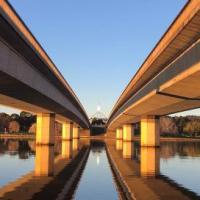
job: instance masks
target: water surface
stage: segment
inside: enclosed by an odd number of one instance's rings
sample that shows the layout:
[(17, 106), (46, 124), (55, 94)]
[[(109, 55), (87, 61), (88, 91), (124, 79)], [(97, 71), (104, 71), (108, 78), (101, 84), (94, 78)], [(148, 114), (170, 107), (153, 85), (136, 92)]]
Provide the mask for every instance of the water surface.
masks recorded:
[(160, 171), (160, 173), (166, 176), (181, 186), (182, 186), (200, 195), (200, 142), (163, 142), (161, 145)]
[(31, 141), (25, 140), (19, 140), (1, 139), (0, 142), (0, 187), (9, 183), (10, 182), (15, 180), (26, 174), (34, 169), (34, 149), (31, 148), (34, 146), (34, 142), (30, 140)]
[(85, 168), (79, 184), (74, 196), (74, 199), (79, 200), (87, 200), (91, 199), (100, 200), (114, 200), (118, 199), (118, 193), (116, 187), (109, 164), (108, 159), (106, 153), (105, 146), (103, 142), (99, 142), (91, 141), (91, 148), (86, 166)]

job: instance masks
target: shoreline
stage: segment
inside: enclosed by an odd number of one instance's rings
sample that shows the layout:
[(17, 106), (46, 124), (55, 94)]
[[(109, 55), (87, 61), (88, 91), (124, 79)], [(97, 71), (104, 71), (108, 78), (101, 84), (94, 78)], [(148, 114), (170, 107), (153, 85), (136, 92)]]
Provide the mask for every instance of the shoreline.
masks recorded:
[(0, 137), (1, 139), (6, 138), (6, 139), (9, 138), (13, 139), (11, 138), (16, 139), (34, 139), (35, 137), (35, 135), (31, 134), (22, 134), (24, 133), (18, 134), (1, 134), (0, 132)]
[[(0, 132), (0, 138), (2, 139), (6, 138), (6, 139), (10, 138), (11, 139), (35, 139), (35, 134), (23, 134), (25, 133), (17, 134), (1, 134)], [(176, 142), (200, 142), (200, 138), (189, 138), (173, 137), (160, 137), (160, 141), (163, 142), (167, 141)], [(98, 136), (80, 136), (80, 139), (99, 139), (103, 140), (107, 139), (113, 140), (117, 139), (113, 137), (109, 137), (102, 135)], [(135, 137), (134, 136), (133, 141), (140, 141), (140, 139), (139, 137)], [(55, 136), (56, 139), (61, 139), (61, 136)]]

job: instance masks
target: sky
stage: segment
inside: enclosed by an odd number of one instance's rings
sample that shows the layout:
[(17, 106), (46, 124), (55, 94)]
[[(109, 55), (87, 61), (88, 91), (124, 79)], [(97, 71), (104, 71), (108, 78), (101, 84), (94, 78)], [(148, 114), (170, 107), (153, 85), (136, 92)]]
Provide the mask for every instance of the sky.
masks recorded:
[(157, 0), (142, 0), (138, 1), (134, 0), (58, 0), (10, 0), (10, 2), (59, 69), (80, 100), (89, 116), (92, 116), (96, 111), (98, 105), (103, 113), (108, 116), (112, 108), (127, 84), (171, 23), (185, 4), (187, 0), (169, 0), (165, 1)]

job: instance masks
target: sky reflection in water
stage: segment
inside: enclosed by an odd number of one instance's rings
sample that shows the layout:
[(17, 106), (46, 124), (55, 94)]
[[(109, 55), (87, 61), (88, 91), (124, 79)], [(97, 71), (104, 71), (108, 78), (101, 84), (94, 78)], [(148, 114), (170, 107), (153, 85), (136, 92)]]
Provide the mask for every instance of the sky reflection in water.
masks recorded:
[(180, 185), (200, 195), (200, 146), (200, 142), (164, 142), (166, 143), (162, 143), (161, 150), (160, 169), (162, 174), (168, 177)]
[(31, 145), (29, 145), (28, 141), (10, 140), (0, 140), (0, 164), (1, 162), (0, 169), (0, 187), (7, 184), (8, 183), (17, 179), (31, 171), (34, 170), (34, 154), (32, 150), (31, 149)]
[(106, 153), (105, 148), (106, 147), (102, 146), (95, 147), (92, 145), (91, 149), (86, 166), (77, 189), (74, 199), (79, 200), (79, 199), (84, 200), (92, 199), (99, 200), (109, 200), (114, 199), (112, 200), (118, 199), (118, 194), (116, 190), (115, 184), (113, 179), (111, 170), (108, 161)]

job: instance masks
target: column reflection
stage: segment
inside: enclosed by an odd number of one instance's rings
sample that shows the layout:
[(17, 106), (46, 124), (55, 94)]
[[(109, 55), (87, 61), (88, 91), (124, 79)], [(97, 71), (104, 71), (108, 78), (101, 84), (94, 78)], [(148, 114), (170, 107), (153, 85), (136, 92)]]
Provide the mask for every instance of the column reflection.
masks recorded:
[(133, 156), (134, 143), (132, 142), (127, 142), (123, 141), (123, 158), (126, 158), (131, 159)]
[(75, 151), (79, 150), (79, 139), (73, 139), (72, 142), (72, 147), (73, 151)]
[(63, 140), (62, 143), (62, 157), (68, 159), (70, 159), (72, 156), (72, 142), (69, 140)]
[(123, 141), (121, 140), (116, 140), (116, 150), (122, 150), (123, 148)]
[(36, 149), (35, 166), (35, 175), (38, 176), (52, 176), (54, 173), (54, 145), (36, 145)]
[(159, 175), (160, 171), (160, 150), (159, 148), (151, 147), (141, 147), (140, 162), (140, 168), (141, 176), (146, 177), (154, 177), (158, 175)]

